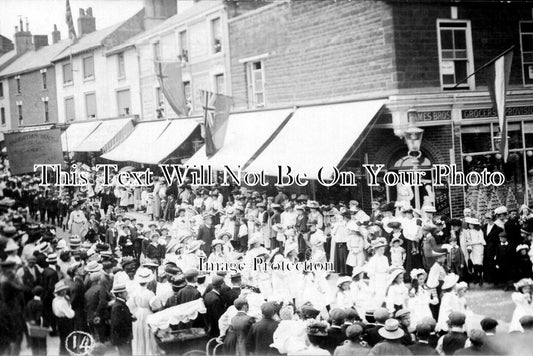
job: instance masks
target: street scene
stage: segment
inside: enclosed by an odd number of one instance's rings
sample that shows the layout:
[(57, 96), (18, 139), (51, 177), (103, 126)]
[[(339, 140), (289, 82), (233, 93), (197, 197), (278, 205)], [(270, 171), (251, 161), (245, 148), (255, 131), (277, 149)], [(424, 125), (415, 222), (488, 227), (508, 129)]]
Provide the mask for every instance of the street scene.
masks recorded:
[(533, 355), (533, 14), (533, 1), (263, 0), (0, 0), (0, 355), (331, 355)]

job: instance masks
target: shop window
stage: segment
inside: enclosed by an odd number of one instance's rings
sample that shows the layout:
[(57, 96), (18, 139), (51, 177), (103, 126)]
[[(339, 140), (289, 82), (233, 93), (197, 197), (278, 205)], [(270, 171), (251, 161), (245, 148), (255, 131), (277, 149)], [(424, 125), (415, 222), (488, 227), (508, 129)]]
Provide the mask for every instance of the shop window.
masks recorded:
[(491, 129), (491, 125), (477, 125), (473, 126), (461, 126), (461, 135), (462, 153), (488, 152), (493, 150), (492, 144)]
[(43, 90), (47, 90), (47, 74), (46, 70), (45, 70), (41, 72), (42, 80), (42, 88)]
[(524, 132), (525, 142), (525, 146), (529, 148), (533, 148), (533, 122), (527, 122), (529, 123), (524, 123)]
[(473, 58), (471, 33), (469, 21), (438, 20), (437, 26), (438, 28), (438, 37), (441, 85), (444, 90), (461, 89), (474, 89), (474, 81), (473, 77), (457, 86), (455, 86), (473, 72)]
[[(524, 146), (522, 146), (521, 123), (508, 123), (507, 129), (508, 145), (509, 149), (520, 149)], [(497, 151), (499, 150), (498, 141), (501, 135), (499, 129), (499, 125), (494, 123), (493, 128), (495, 143), (495, 150)]]
[(524, 21), (520, 23), (520, 39), (522, 60), (523, 76), (523, 81), (526, 86), (533, 85), (533, 21)]
[(17, 103), (18, 120), (19, 126), (22, 126), (23, 124), (23, 110), (22, 105), (20, 102), (18, 105)]

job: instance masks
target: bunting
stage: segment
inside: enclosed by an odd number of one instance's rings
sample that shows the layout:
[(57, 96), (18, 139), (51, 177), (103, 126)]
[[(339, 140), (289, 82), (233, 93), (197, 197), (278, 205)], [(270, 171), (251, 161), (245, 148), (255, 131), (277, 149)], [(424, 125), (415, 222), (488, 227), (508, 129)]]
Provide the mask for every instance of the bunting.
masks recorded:
[(206, 91), (202, 91), (202, 106), (204, 110), (205, 145), (207, 158), (213, 156), (224, 144), (225, 136), (227, 128), (230, 109), (232, 102), (231, 98), (227, 96)]
[(73, 19), (69, 0), (66, 0), (66, 21), (68, 28), (69, 38), (72, 40), (76, 39), (76, 34)]
[(181, 62), (156, 62), (156, 72), (160, 86), (162, 92), (171, 107), (177, 115), (186, 116), (189, 114), (186, 100), (184, 87), (182, 79)]

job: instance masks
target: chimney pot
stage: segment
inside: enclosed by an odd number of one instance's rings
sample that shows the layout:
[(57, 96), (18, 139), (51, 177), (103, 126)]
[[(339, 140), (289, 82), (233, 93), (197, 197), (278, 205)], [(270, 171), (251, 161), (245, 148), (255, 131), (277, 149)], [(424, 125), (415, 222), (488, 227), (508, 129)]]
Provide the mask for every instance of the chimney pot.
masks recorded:
[(80, 9), (80, 15), (78, 18), (78, 31), (80, 36), (94, 32), (96, 29), (95, 17), (92, 14), (92, 8), (88, 8), (87, 11)]
[(54, 44), (60, 41), (61, 39), (61, 34), (59, 30), (58, 32), (57, 26), (58, 25), (54, 24), (54, 31), (52, 33), (52, 41)]
[(92, 17), (93, 15), (92, 11), (92, 7), (88, 7), (86, 10), (86, 16), (88, 16)]

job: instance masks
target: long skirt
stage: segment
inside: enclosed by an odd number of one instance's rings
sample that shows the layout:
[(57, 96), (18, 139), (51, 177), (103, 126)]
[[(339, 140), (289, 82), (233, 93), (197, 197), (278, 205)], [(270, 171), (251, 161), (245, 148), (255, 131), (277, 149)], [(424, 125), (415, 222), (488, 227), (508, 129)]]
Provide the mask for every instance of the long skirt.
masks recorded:
[(134, 314), (137, 319), (133, 324), (133, 328), (132, 329), (133, 333), (132, 348), (133, 355), (137, 355), (141, 356), (148, 355), (158, 355), (157, 347), (154, 334), (152, 333), (150, 328), (147, 326), (146, 321), (147, 316), (153, 314), (148, 308), (144, 308), (138, 307)]
[(347, 274), (347, 263), (346, 265), (347, 260), (348, 252), (346, 243), (335, 243), (334, 266), (335, 271), (339, 274)]

